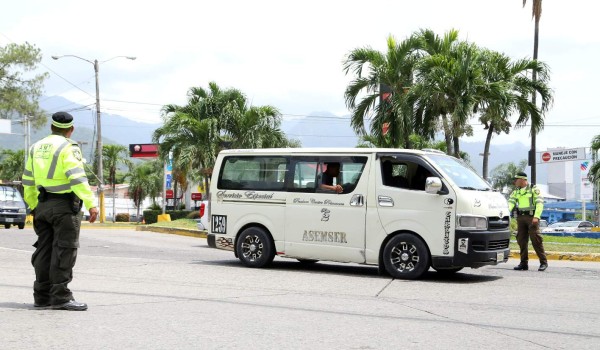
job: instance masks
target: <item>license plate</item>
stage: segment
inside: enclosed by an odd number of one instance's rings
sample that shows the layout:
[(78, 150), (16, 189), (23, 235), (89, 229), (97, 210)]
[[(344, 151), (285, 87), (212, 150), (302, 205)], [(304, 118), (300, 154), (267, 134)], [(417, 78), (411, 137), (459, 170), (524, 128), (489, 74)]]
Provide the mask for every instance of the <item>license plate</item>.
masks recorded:
[(5, 221), (8, 222), (12, 223), (14, 220), (13, 218), (6, 218)]
[(497, 252), (497, 262), (503, 262), (504, 260), (504, 252)]

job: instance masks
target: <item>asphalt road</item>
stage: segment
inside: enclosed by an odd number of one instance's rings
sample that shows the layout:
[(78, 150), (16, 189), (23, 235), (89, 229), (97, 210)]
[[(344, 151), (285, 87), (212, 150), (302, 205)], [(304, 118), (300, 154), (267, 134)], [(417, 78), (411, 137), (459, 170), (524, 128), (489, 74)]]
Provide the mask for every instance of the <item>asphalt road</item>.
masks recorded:
[[(511, 270), (518, 262), (512, 259), (506, 264), (461, 272), (450, 278), (443, 278), (432, 270), (421, 281), (403, 281), (377, 275), (377, 267), (349, 264), (319, 263), (306, 267), (293, 260), (276, 258), (272, 267), (267, 269), (251, 269), (241, 266), (232, 253), (208, 248), (204, 239), (141, 231), (88, 229), (83, 230), (74, 280), (70, 285), (77, 300), (90, 304), (87, 312), (33, 310), (31, 288), (35, 276), (29, 261), (35, 236), (31, 229), (20, 229), (0, 230), (0, 349), (357, 349), (415, 348), (420, 349), (523, 349), (600, 349), (600, 263), (586, 262), (551, 261), (547, 272)], [(529, 266), (537, 268), (537, 262), (531, 262)]]

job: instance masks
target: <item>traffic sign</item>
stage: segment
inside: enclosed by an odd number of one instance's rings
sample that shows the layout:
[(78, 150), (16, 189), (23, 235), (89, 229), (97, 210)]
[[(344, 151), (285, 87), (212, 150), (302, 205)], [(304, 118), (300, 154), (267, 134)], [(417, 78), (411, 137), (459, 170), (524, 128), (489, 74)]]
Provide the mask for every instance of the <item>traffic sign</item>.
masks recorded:
[(541, 164), (556, 162), (564, 162), (571, 161), (582, 160), (586, 159), (585, 148), (575, 148), (571, 149), (550, 149), (546, 151), (542, 152), (537, 152), (537, 163), (543, 163)]

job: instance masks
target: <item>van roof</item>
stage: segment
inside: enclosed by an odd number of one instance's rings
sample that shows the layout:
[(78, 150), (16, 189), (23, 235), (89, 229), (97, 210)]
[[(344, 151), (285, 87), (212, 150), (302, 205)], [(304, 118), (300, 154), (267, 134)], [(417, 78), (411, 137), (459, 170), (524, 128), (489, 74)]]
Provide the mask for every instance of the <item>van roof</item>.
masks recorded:
[(243, 153), (248, 154), (304, 154), (308, 153), (313, 154), (318, 154), (322, 153), (331, 154), (335, 153), (340, 154), (356, 153), (361, 154), (392, 153), (398, 153), (411, 154), (426, 155), (441, 154), (445, 155), (445, 153), (437, 150), (427, 149), (423, 150), (390, 148), (327, 148), (324, 147), (320, 148), (275, 148), (253, 149), (234, 149), (224, 150), (219, 153), (226, 154), (239, 154)]

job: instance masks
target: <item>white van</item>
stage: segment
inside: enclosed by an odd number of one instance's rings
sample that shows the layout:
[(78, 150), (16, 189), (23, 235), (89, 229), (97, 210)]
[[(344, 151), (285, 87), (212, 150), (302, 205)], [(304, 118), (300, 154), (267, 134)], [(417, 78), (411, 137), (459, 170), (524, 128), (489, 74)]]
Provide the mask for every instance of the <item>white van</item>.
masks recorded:
[[(501, 194), (492, 190), (487, 182), (457, 159), (437, 151), (362, 148), (350, 149), (299, 149), (282, 149), (228, 150), (220, 152), (213, 171), (208, 211), (210, 219), (208, 241), (209, 246), (232, 251), (248, 267), (262, 267), (271, 263), (275, 255), (297, 259), (302, 262), (314, 262), (321, 260), (379, 265), (380, 272), (386, 272), (396, 278), (415, 279), (421, 277), (431, 266), (439, 272), (452, 273), (466, 267), (476, 268), (508, 261), (509, 252), (509, 214), (507, 201)], [(334, 170), (339, 166), (339, 174), (334, 178), (327, 169)], [(341, 185), (337, 193), (331, 189)], [(323, 186), (323, 181), (333, 186)]]

